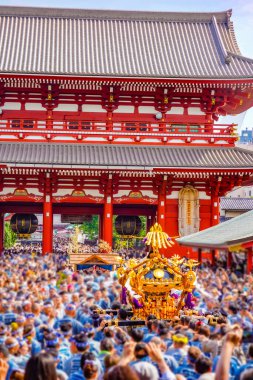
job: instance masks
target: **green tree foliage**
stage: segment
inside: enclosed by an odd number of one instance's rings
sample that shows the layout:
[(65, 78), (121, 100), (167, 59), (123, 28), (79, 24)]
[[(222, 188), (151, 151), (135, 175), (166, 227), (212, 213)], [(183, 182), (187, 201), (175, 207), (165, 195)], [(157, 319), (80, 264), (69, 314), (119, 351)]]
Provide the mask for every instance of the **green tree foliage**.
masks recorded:
[(4, 248), (8, 249), (9, 248), (13, 247), (16, 242), (17, 238), (17, 235), (13, 232), (10, 226), (10, 223), (6, 222), (5, 221), (4, 232)]
[(81, 231), (85, 234), (87, 239), (92, 240), (97, 239), (99, 234), (99, 216), (97, 215), (93, 215), (92, 218), (91, 222), (85, 222), (80, 226), (79, 227)]

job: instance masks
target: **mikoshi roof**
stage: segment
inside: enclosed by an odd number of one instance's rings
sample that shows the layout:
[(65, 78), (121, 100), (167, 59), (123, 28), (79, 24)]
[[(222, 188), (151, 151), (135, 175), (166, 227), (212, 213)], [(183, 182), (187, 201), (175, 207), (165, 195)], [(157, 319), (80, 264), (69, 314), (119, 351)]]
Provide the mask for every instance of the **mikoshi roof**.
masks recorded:
[(253, 210), (252, 210), (232, 219), (201, 231), (181, 238), (176, 239), (180, 245), (196, 247), (211, 248), (225, 248), (235, 245), (253, 241)]
[(35, 74), (89, 76), (172, 78), (225, 78), (253, 78), (253, 60), (242, 56), (237, 44), (231, 19), (231, 11), (206, 13), (178, 13), (156, 12), (126, 11), (38, 8), (0, 6), (0, 73)]
[(70, 253), (70, 263), (73, 264), (100, 264), (104, 263), (105, 264), (114, 265), (119, 264), (121, 258), (122, 257), (117, 254), (113, 253)]
[(249, 198), (229, 197), (222, 197), (220, 200), (220, 208), (224, 210), (247, 210), (245, 211), (253, 210), (253, 198)]
[(0, 142), (0, 163), (5, 164), (38, 166), (42, 165), (51, 166), (65, 166), (90, 168), (94, 167), (111, 168), (133, 168), (146, 170), (156, 168), (208, 168), (212, 169), (223, 168), (228, 169), (245, 168), (253, 172), (253, 151), (245, 150), (238, 148), (212, 147), (158, 146), (144, 146), (97, 144), (43, 143), (18, 143)]

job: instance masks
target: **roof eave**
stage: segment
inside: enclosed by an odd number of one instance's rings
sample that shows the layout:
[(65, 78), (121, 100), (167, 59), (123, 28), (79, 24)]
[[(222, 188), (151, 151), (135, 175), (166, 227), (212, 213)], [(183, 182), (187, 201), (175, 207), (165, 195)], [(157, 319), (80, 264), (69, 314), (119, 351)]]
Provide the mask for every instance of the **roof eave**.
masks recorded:
[(252, 76), (222, 77), (224, 78), (214, 77), (185, 77), (179, 76), (175, 77), (153, 76), (131, 76), (133, 75), (125, 76), (115, 75), (111, 74), (101, 75), (86, 75), (66, 73), (58, 74), (60, 73), (38, 73), (6, 72), (0, 71), (0, 78), (29, 79), (39, 78), (40, 79), (47, 79), (49, 78), (53, 80), (68, 80), (95, 81), (102, 81), (100, 80), (108, 81), (139, 82), (148, 82), (146, 83), (154, 82), (169, 83), (167, 82), (178, 83), (185, 83), (187, 84), (192, 83), (196, 84), (207, 83), (219, 84), (222, 83), (231, 85), (240, 83), (244, 84), (246, 83), (253, 84), (253, 67), (252, 70)]
[(180, 239), (176, 239), (176, 240), (179, 245), (191, 247), (196, 248), (217, 249), (227, 249), (227, 248), (226, 244), (222, 242), (223, 243), (217, 244), (208, 244), (201, 242), (188, 242), (180, 241)]

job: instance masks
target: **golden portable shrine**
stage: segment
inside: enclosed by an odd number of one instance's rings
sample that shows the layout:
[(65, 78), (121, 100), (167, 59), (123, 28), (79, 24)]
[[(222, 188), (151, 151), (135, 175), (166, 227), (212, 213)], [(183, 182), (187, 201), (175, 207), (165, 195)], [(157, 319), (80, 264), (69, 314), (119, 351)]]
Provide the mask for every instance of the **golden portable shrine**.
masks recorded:
[(188, 260), (176, 255), (166, 259), (159, 250), (171, 247), (174, 243), (170, 237), (164, 232), (159, 224), (155, 223), (148, 233), (145, 239), (145, 243), (150, 247), (150, 252), (147, 257), (141, 261), (136, 259), (122, 260), (117, 272), (119, 281), (122, 286), (122, 303), (126, 305), (127, 301), (132, 305), (133, 313), (133, 319), (146, 319), (148, 315), (153, 314), (159, 319), (171, 319), (178, 315), (181, 309), (192, 309), (193, 306), (191, 293), (195, 285), (196, 279), (196, 274), (193, 268), (197, 266), (198, 262), (192, 259)]

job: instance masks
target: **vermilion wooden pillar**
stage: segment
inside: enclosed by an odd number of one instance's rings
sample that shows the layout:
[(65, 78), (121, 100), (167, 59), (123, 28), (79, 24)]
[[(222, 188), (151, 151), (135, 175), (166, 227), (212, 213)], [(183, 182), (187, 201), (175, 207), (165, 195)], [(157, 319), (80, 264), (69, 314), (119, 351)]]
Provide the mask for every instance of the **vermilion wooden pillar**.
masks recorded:
[(103, 215), (100, 214), (99, 217), (99, 240), (102, 239), (103, 239)]
[(252, 268), (253, 264), (252, 266), (253, 251), (253, 247), (249, 247), (246, 251), (246, 255), (247, 255), (246, 259), (247, 265), (247, 272), (248, 274), (252, 272)]
[(102, 229), (103, 233), (103, 240), (110, 244), (111, 248), (112, 247), (113, 227), (113, 202), (112, 181), (112, 174), (109, 174), (107, 181), (107, 183), (104, 190), (104, 207), (102, 221), (103, 221), (103, 225)]
[(211, 265), (214, 266), (215, 264), (215, 255), (216, 251), (213, 249), (211, 252)]
[(43, 232), (42, 251), (43, 255), (54, 252), (53, 251), (53, 216), (52, 203), (52, 199), (51, 195), (45, 195), (44, 199), (43, 208)]
[(147, 233), (149, 232), (151, 227), (154, 223), (153, 222), (154, 219), (150, 214), (147, 218), (146, 229), (146, 233)]
[(198, 248), (198, 262), (201, 263), (202, 263), (202, 249), (200, 248)]
[(227, 254), (227, 268), (230, 269), (232, 265), (232, 260), (233, 262), (232, 257), (232, 252), (228, 251)]
[(108, 195), (106, 195), (105, 198), (104, 206), (103, 219), (103, 240), (110, 244), (111, 248), (112, 246), (113, 226), (113, 214), (112, 197)]
[(2, 255), (4, 248), (4, 213), (0, 213), (0, 256)]
[(215, 195), (212, 195), (211, 200), (211, 226), (213, 226), (219, 224), (219, 197)]
[(167, 176), (164, 176), (164, 179), (161, 185), (159, 186), (158, 191), (158, 196), (157, 215), (157, 221), (161, 226), (164, 232), (165, 230), (165, 219), (166, 193), (166, 184)]

